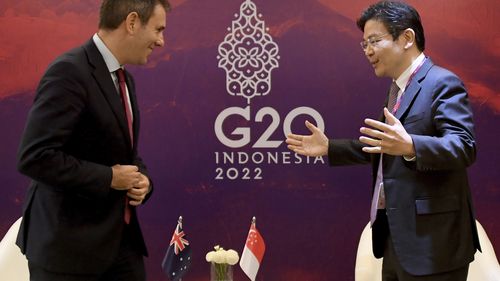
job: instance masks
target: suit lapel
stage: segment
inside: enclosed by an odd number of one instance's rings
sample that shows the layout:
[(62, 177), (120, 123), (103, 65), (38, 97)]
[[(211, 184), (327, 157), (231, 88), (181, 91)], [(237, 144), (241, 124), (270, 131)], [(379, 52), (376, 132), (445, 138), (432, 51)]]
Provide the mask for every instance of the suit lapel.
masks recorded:
[[(402, 98), (399, 109), (396, 112), (395, 117), (402, 121), (401, 119), (408, 110), (420, 91), (421, 87), (420, 82), (424, 79), (428, 72), (430, 68), (434, 65), (430, 58), (426, 58), (424, 63), (415, 75), (405, 91)], [(372, 157), (372, 163), (374, 174), (374, 178), (375, 180), (378, 164), (380, 158), (380, 154), (374, 154)], [(378, 120), (385, 123), (385, 117), (382, 112)], [(386, 98), (384, 105), (386, 108), (389, 99)]]
[(107, 67), (102, 56), (92, 40), (91, 38), (84, 46), (84, 48), (88, 55), (89, 63), (95, 68), (92, 74), (103, 94), (114, 114), (124, 138), (128, 140), (128, 144), (132, 147), (129, 135), (125, 112), (119, 95), (116, 89)]
[(414, 100), (420, 91), (421, 87), (420, 83), (425, 77), (429, 70), (433, 66), (433, 62), (427, 57), (423, 64), (414, 76), (410, 82), (407, 88), (403, 94), (401, 101), (400, 106), (395, 115), (395, 117), (401, 120), (401, 118), (409, 109)]

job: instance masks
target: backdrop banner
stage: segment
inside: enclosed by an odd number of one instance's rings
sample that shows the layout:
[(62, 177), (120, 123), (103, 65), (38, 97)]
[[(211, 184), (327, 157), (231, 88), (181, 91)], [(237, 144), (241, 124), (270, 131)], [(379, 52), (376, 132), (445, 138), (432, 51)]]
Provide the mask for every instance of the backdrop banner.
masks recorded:
[[(320, 127), (330, 138), (358, 138), (364, 118), (376, 118), (381, 114), (390, 79), (378, 79), (359, 45), (362, 35), (355, 22), (360, 13), (373, 2), (364, 0), (345, 1), (339, 0), (171, 0), (172, 10), (167, 14), (166, 45), (154, 51), (146, 67), (128, 67), (135, 79), (141, 112), (140, 153), (156, 186), (152, 199), (138, 210), (150, 256), (146, 260), (148, 280), (156, 281), (167, 280), (161, 266), (179, 216), (183, 217), (183, 230), (187, 233), (191, 252), (191, 266), (183, 281), (209, 280), (210, 266), (204, 256), (218, 244), (225, 249), (234, 249), (241, 255), (245, 245), (251, 220), (255, 216), (260, 234), (265, 238), (265, 251), (256, 280), (283, 281), (354, 280), (355, 255), (361, 231), (369, 220), (371, 193), (370, 166), (329, 167), (327, 157), (303, 157), (288, 150), (284, 141), (288, 133), (309, 134), (303, 123), (308, 120)], [(435, 63), (451, 70), (462, 78), (469, 92), (474, 112), (478, 152), (477, 162), (468, 170), (477, 218), (486, 230), (498, 254), (500, 248), (498, 214), (500, 210), (500, 186), (498, 179), (500, 125), (500, 39), (500, 11), (496, 0), (469, 1), (465, 0), (421, 1), (409, 1), (420, 12), (426, 33), (427, 44), (425, 52)], [(29, 180), (16, 172), (16, 151), (37, 84), (48, 64), (61, 53), (85, 42), (96, 32), (100, 1), (46, 0), (4, 0), (0, 6), (0, 125), (2, 135), (0, 150), (0, 181), (2, 185), (0, 200), (0, 236), (19, 216)], [(234, 280), (247, 280), (241, 268), (234, 266)]]

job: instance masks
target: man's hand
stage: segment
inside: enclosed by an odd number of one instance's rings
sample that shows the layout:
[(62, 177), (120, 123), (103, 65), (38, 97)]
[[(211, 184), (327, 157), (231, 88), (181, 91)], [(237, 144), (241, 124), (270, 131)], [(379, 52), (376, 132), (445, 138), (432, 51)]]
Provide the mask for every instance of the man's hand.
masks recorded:
[(371, 119), (365, 119), (365, 124), (373, 128), (360, 127), (360, 132), (368, 136), (362, 136), (358, 139), (364, 143), (372, 147), (364, 147), (362, 151), (369, 153), (382, 153), (397, 156), (415, 157), (415, 152), (411, 136), (407, 133), (400, 121), (392, 114), (391, 114), (387, 108), (384, 108), (384, 113), (387, 123), (385, 123)]
[(149, 191), (150, 183), (149, 178), (142, 174), (140, 174), (141, 180), (132, 188), (128, 190), (127, 195), (130, 199), (129, 204), (133, 206), (137, 206), (140, 205), (145, 198)]
[(138, 166), (128, 165), (120, 165), (118, 164), (111, 167), (112, 169), (112, 177), (111, 188), (118, 190), (128, 190), (138, 185), (141, 180), (141, 174), (138, 170)]
[(310, 130), (312, 134), (307, 136), (303, 135), (290, 134), (287, 136), (286, 143), (288, 144), (288, 148), (298, 154), (306, 156), (313, 156), (313, 157), (326, 155), (328, 152), (328, 139), (324, 133), (318, 128), (312, 124), (308, 121), (305, 122), (306, 127)]

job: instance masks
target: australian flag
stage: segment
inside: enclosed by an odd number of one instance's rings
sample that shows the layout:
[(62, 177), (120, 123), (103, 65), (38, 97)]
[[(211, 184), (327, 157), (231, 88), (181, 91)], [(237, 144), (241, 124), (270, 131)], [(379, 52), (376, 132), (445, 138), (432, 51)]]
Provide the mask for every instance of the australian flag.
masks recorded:
[(182, 217), (179, 217), (179, 220), (171, 240), (165, 256), (162, 263), (162, 268), (171, 281), (176, 281), (180, 280), (189, 268), (191, 263), (191, 249), (189, 243), (186, 239), (185, 234), (182, 227)]

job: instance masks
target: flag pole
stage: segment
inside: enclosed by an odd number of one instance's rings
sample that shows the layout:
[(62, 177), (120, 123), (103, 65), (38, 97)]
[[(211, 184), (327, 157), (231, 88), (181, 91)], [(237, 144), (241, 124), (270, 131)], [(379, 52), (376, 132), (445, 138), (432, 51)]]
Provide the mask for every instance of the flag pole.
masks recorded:
[[(181, 228), (182, 228), (182, 226), (183, 218), (181, 214), (178, 219), (178, 223)], [(178, 281), (182, 281), (182, 277), (181, 279), (180, 277)]]

